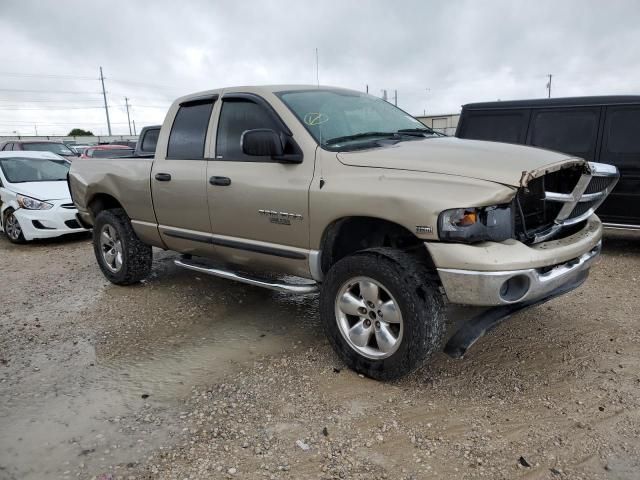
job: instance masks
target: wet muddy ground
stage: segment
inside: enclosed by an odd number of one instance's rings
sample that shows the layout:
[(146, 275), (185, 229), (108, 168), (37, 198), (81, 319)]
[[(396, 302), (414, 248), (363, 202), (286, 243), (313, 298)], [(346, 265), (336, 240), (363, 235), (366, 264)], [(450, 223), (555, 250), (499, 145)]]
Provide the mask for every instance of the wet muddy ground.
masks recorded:
[(438, 355), (427, 365), (400, 381), (383, 384), (363, 378), (344, 368), (325, 341), (319, 321), (316, 296), (292, 297), (184, 271), (173, 265), (174, 253), (156, 251), (153, 276), (138, 287), (117, 287), (106, 282), (96, 265), (88, 236), (16, 246), (0, 236), (0, 479), (115, 478), (371, 478), (638, 479), (640, 466), (640, 235), (609, 234), (599, 263), (582, 289), (516, 316), (477, 343), (463, 361)]

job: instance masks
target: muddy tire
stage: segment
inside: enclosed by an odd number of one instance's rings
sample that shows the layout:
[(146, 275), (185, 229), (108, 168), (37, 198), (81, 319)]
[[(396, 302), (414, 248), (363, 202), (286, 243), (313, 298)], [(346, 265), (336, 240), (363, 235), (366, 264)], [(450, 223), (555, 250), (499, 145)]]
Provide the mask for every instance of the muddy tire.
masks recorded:
[(152, 248), (141, 241), (134, 232), (128, 217), (123, 209), (111, 209), (100, 212), (96, 218), (93, 230), (93, 242), (96, 259), (103, 273), (108, 280), (117, 285), (131, 285), (139, 282), (149, 275), (152, 265)]
[(24, 236), (20, 225), (17, 218), (15, 217), (13, 209), (7, 209), (4, 216), (3, 223), (4, 233), (12, 243), (19, 244), (23, 244), (27, 242)]
[(386, 248), (376, 248), (359, 252), (338, 261), (329, 271), (324, 281), (320, 297), (320, 312), (325, 331), (335, 351), (350, 368), (369, 377), (379, 380), (391, 380), (404, 376), (418, 367), (435, 352), (441, 349), (446, 329), (443, 299), (436, 279), (413, 256), (397, 250)]

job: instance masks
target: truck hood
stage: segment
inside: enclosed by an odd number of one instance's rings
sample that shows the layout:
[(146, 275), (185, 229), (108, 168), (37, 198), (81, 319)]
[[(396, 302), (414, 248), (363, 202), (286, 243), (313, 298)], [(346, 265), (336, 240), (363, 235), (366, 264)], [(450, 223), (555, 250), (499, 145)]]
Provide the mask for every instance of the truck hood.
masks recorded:
[(70, 195), (67, 183), (66, 181), (44, 181), (42, 182), (35, 182), (13, 183), (8, 185), (8, 189), (16, 193), (36, 199), (41, 201), (52, 200), (70, 199)]
[(400, 142), (395, 144), (372, 149), (338, 153), (337, 157), (343, 164), (352, 166), (395, 169), (461, 176), (494, 182), (515, 187), (524, 186), (532, 179), (567, 166), (578, 164), (586, 164), (585, 160), (542, 149), (503, 143), (459, 139), (451, 137), (443, 137)]

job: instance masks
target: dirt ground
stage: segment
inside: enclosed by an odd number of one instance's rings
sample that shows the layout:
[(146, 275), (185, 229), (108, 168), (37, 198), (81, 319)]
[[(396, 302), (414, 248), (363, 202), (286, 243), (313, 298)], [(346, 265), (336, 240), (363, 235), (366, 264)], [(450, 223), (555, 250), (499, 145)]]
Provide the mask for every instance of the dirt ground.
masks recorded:
[(639, 479), (640, 471), (640, 235), (607, 234), (602, 258), (580, 290), (515, 316), (479, 341), (461, 361), (439, 354), (414, 374), (393, 383), (378, 383), (346, 370), (330, 349), (319, 323), (316, 296), (291, 297), (181, 270), (173, 264), (175, 253), (156, 251), (153, 276), (139, 286), (123, 288), (109, 284), (98, 271), (88, 236), (16, 246), (0, 236), (0, 479), (116, 478), (133, 479), (269, 478), (456, 479)]

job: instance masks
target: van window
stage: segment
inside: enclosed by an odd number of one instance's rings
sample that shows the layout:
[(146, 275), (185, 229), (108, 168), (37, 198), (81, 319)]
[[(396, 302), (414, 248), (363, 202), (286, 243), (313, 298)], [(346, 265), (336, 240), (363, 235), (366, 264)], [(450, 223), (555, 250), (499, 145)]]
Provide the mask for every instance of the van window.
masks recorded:
[(464, 114), (464, 122), (462, 129), (461, 138), (502, 142), (509, 143), (524, 143), (525, 139), (529, 113), (527, 109), (523, 111), (477, 112), (470, 111), (469, 113)]
[(271, 157), (249, 156), (244, 154), (241, 147), (241, 137), (244, 131), (254, 129), (264, 128), (278, 131), (278, 126), (269, 112), (262, 106), (250, 100), (242, 99), (228, 99), (223, 102), (218, 128), (216, 143), (216, 158), (220, 160), (237, 161), (271, 161)]
[(599, 114), (599, 109), (561, 109), (563, 110), (543, 111), (535, 112), (533, 116), (532, 129), (530, 140), (531, 145), (571, 154), (579, 155), (589, 160), (593, 160), (593, 152), (595, 147)]
[(636, 107), (630, 108), (621, 108), (608, 113), (606, 130), (608, 139), (607, 144), (607, 151), (613, 153), (640, 153), (640, 108)]
[(175, 118), (170, 134), (168, 143), (167, 158), (174, 159), (204, 159), (205, 140), (213, 104), (213, 100), (200, 100), (181, 105)]

